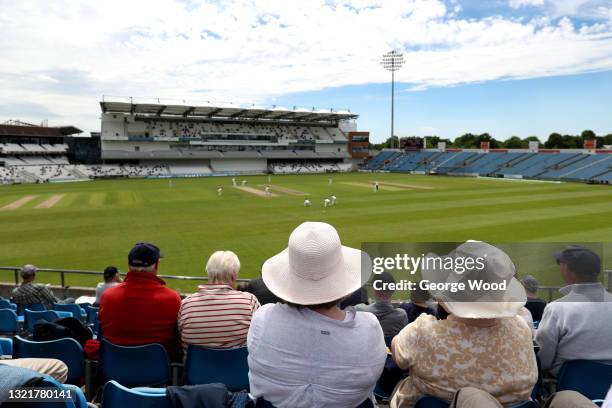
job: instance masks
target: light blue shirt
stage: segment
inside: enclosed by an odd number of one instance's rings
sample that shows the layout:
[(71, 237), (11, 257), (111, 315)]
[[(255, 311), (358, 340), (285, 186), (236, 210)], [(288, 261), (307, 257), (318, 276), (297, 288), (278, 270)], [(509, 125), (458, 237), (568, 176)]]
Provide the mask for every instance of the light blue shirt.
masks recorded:
[(382, 330), (375, 316), (371, 313), (357, 312), (352, 308), (347, 308), (345, 321), (334, 320), (307, 308), (298, 308), (278, 303), (264, 305), (254, 314), (247, 337), (250, 391), (254, 397), (263, 397), (278, 408), (353, 408), (371, 396), (377, 380), (382, 372), (387, 355)]
[(542, 319), (536, 332), (535, 341), (541, 348), (538, 354), (543, 369), (549, 369), (555, 376), (564, 361), (580, 359), (607, 361), (612, 360), (612, 295), (599, 283), (572, 284), (559, 290), (565, 296), (551, 303), (545, 308)]

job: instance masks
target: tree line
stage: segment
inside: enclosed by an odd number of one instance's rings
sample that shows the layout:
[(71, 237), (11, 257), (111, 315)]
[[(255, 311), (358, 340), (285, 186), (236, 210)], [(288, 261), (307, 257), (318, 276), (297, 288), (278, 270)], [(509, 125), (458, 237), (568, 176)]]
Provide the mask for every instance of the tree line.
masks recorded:
[[(536, 136), (531, 136), (523, 138), (517, 136), (513, 136), (503, 141), (497, 140), (488, 133), (477, 134), (467, 133), (460, 136), (453, 140), (443, 138), (434, 135), (425, 137), (427, 144), (426, 148), (436, 148), (439, 142), (446, 142), (446, 147), (455, 148), (480, 148), (481, 142), (489, 142), (490, 149), (499, 149), (503, 148), (514, 149), (529, 148), (529, 141), (537, 141), (540, 148), (557, 149), (583, 148), (586, 140), (596, 140), (596, 147), (601, 148), (607, 145), (612, 145), (612, 134), (598, 136), (591, 130), (585, 130), (579, 135), (563, 135), (559, 133), (551, 133), (543, 144)], [(371, 144), (370, 148), (379, 150), (385, 148), (397, 148), (398, 144), (398, 137), (394, 136), (393, 138), (389, 137), (385, 142), (378, 144)]]

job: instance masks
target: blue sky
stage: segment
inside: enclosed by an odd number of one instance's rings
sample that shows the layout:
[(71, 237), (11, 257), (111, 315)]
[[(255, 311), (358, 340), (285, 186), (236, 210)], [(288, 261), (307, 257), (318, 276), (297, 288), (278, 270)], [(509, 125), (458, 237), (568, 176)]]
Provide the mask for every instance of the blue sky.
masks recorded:
[[(498, 139), (504, 139), (516, 135), (521, 137), (536, 136), (544, 140), (553, 132), (577, 134), (589, 128), (600, 134), (612, 133), (612, 71), (595, 73), (517, 80), (502, 80), (454, 86), (431, 88), (423, 91), (409, 92), (410, 84), (396, 84), (395, 112), (395, 133), (400, 136), (417, 135), (437, 135), (452, 139), (467, 132), (476, 133), (488, 132)], [(348, 108), (361, 115), (358, 124), (360, 129), (370, 131), (373, 140), (383, 140), (390, 135), (390, 88), (389, 83), (324, 89), (320, 91), (295, 93), (272, 99), (268, 102), (284, 106), (327, 104), (340, 108)]]
[(242, 104), (273, 104), (289, 106), (349, 108), (360, 115), (359, 128), (371, 131), (373, 141), (383, 140), (389, 133), (389, 75), (379, 66), (382, 54), (394, 48), (404, 53), (406, 64), (397, 74), (396, 135), (437, 135), (453, 138), (465, 132), (489, 132), (501, 140), (512, 135), (547, 137), (550, 132), (576, 133), (588, 127), (599, 133), (612, 133), (612, 114), (609, 101), (612, 79), (612, 2), (608, 0), (314, 0), (299, 2), (280, 0), (107, 0), (103, 3), (80, 0), (18, 1), (0, 0), (0, 121), (14, 118), (37, 123), (47, 118), (51, 125), (73, 124), (88, 132), (99, 130), (99, 102), (103, 95), (160, 98), (164, 101), (195, 103), (203, 101)]

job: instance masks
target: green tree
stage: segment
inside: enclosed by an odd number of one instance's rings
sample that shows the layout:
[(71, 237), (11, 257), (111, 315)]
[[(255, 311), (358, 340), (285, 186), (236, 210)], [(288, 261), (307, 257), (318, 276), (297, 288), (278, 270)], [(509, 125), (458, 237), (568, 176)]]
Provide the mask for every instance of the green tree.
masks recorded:
[(529, 147), (529, 142), (535, 141), (533, 142), (538, 142), (538, 146), (541, 147), (543, 146), (538, 137), (536, 136), (530, 136), (523, 139), (524, 144), (525, 142), (525, 147)]
[(563, 137), (561, 134), (554, 132), (556, 133), (551, 133), (548, 138), (544, 145), (547, 148), (561, 148), (564, 142), (563, 141)]
[(476, 147), (477, 141), (477, 136), (473, 134), (469, 133), (467, 133), (459, 137), (454, 140), (453, 144), (455, 147), (464, 148), (472, 148)]
[(521, 140), (521, 138), (517, 136), (512, 136), (503, 143), (504, 147), (512, 149), (517, 149), (524, 148), (528, 146), (528, 142), (523, 140)]
[(394, 136), (386, 139), (386, 140), (383, 144), (385, 149), (386, 148), (399, 148), (399, 138), (398, 136)]
[(581, 134), (583, 141), (586, 140), (596, 139), (596, 134), (591, 130), (584, 130)]
[(436, 148), (441, 139), (439, 136), (435, 136), (431, 135), (433, 136), (425, 136), (426, 144), (425, 148)]

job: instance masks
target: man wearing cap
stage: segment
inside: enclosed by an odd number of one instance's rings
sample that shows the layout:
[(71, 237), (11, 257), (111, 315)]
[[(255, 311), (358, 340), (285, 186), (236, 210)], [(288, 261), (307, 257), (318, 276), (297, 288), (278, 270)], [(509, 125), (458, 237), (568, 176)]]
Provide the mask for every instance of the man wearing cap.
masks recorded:
[(99, 318), (104, 338), (112, 343), (120, 345), (140, 345), (154, 343), (160, 343), (166, 348), (172, 358), (176, 360), (180, 353), (180, 341), (177, 328), (177, 318), (180, 305), (180, 298), (175, 291), (166, 287), (164, 281), (157, 276), (160, 259), (162, 255), (158, 247), (150, 243), (140, 242), (133, 247), (128, 256), (128, 262), (129, 270), (123, 282), (106, 290), (100, 304)]
[(563, 279), (567, 285), (559, 290), (564, 296), (548, 305), (544, 311), (535, 339), (540, 348), (538, 355), (541, 361), (541, 367), (556, 376), (564, 361), (580, 359), (591, 360), (612, 361), (612, 324), (612, 296), (597, 279), (602, 266), (599, 256), (589, 248), (573, 245), (554, 255)]
[(54, 303), (59, 301), (52, 292), (46, 285), (38, 284), (34, 283), (36, 275), (37, 269), (34, 265), (28, 264), (21, 268), (20, 273), (23, 281), (22, 284), (13, 290), (11, 295), (14, 302), (19, 305), (34, 304), (43, 304), (46, 308), (51, 309)]

